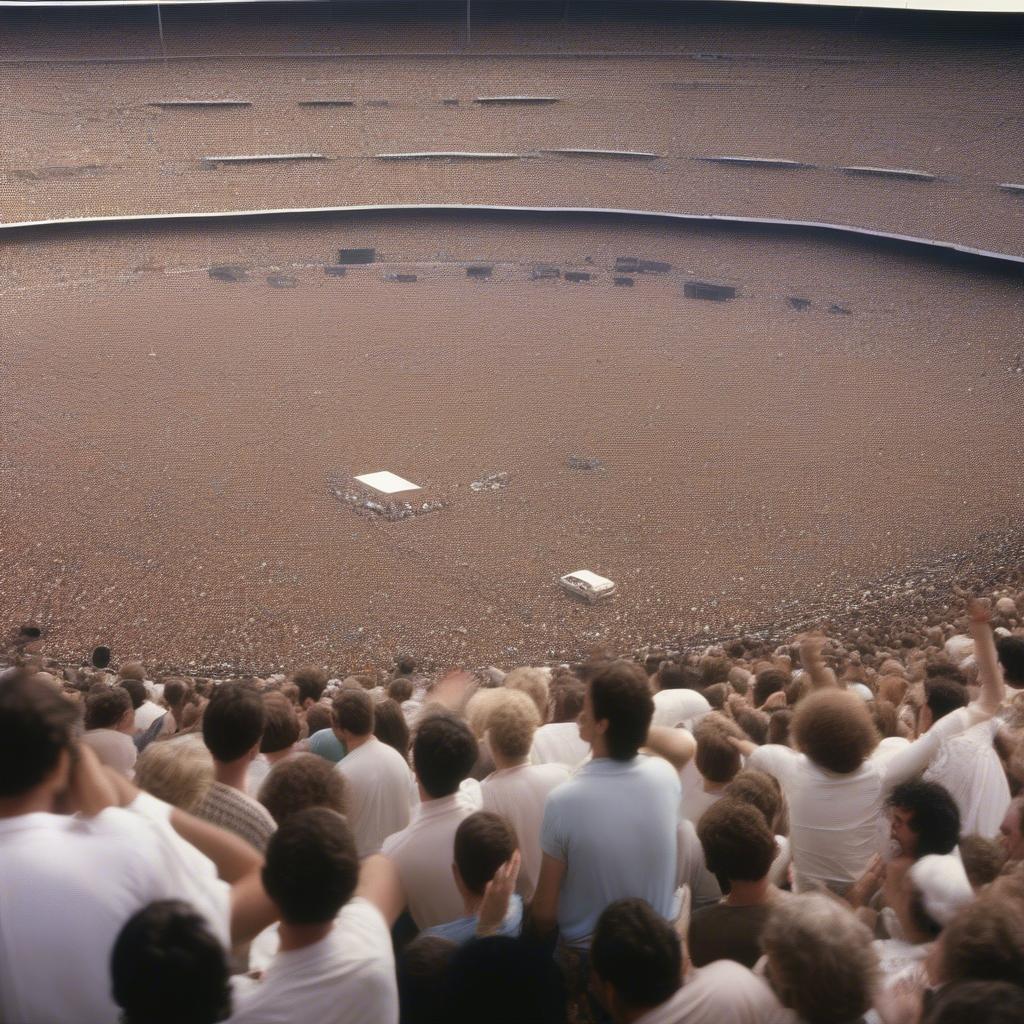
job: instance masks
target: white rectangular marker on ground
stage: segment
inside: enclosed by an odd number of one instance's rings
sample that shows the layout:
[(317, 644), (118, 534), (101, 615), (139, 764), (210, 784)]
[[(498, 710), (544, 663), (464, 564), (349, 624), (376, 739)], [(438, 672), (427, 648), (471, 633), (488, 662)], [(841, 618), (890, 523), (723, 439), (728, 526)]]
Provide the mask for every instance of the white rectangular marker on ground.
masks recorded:
[(383, 493), (389, 494), (420, 489), (419, 485), (414, 484), (388, 471), (382, 471), (354, 477), (357, 481)]

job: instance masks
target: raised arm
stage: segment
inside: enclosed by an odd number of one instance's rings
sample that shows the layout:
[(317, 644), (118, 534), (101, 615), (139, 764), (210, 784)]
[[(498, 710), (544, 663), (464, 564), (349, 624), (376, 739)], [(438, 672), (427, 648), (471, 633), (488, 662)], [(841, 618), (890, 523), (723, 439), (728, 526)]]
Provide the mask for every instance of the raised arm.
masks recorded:
[(366, 899), (378, 908), (391, 928), (406, 905), (406, 896), (396, 869), (392, 861), (381, 853), (365, 858), (361, 865), (356, 895)]
[(679, 771), (693, 758), (696, 748), (696, 743), (691, 733), (687, 729), (651, 725), (645, 747), (648, 752), (664, 758)]
[(813, 689), (821, 689), (839, 686), (833, 671), (825, 665), (822, 655), (822, 651), (827, 641), (823, 635), (816, 634), (801, 636), (799, 646), (802, 667), (809, 675)]
[(974, 599), (968, 603), (969, 630), (974, 642), (974, 651), (981, 691), (977, 703), (980, 708), (992, 714), (997, 713), (1005, 698), (1005, 684), (1001, 666), (998, 659), (991, 623), (991, 609), (987, 600)]

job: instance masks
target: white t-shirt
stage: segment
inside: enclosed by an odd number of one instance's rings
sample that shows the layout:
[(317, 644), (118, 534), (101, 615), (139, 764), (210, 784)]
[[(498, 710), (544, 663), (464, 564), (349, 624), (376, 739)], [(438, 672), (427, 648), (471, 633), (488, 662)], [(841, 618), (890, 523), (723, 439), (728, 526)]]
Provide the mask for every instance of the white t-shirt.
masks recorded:
[(144, 732), (159, 718), (167, 713), (167, 709), (152, 701), (147, 699), (135, 711), (134, 720), (136, 733)]
[(457, 793), (450, 796), (421, 803), (413, 809), (409, 826), (384, 840), (381, 852), (393, 861), (402, 884), (410, 914), (420, 930), (455, 920), (465, 914), (464, 903), (453, 878), (454, 837), (459, 824), (477, 809), (463, 794)]
[(720, 960), (695, 971), (668, 1001), (636, 1019), (635, 1024), (747, 1024), (781, 1024), (786, 1021), (795, 1021), (791, 1013), (783, 1008), (765, 980), (734, 961)]
[(598, 757), (583, 765), (572, 778), (551, 792), (547, 800), (541, 834), (542, 851), (567, 865), (559, 898), (558, 922), (562, 940), (570, 945), (586, 948), (601, 912), (614, 900), (629, 897), (643, 898), (667, 920), (673, 918), (676, 885), (680, 787), (678, 773), (663, 759), (639, 755), (626, 762)]
[(481, 782), (482, 809), (501, 815), (513, 826), (518, 840), (522, 861), (518, 890), (527, 902), (532, 896), (539, 876), (541, 859), (540, 835), (547, 795), (570, 777), (569, 768), (559, 763), (532, 765), (526, 764), (493, 772)]
[(110, 957), (114, 941), (129, 917), (154, 900), (179, 899), (192, 903), (227, 949), (230, 941), (230, 887), (218, 879), (213, 863), (174, 832), (168, 821), (170, 807), (148, 794), (141, 794), (128, 809), (110, 808), (89, 819), (38, 812), (0, 820), (0, 1020), (20, 1024), (115, 1024), (120, 1013), (111, 996)]
[(259, 982), (239, 976), (233, 977), (234, 1009), (228, 1024), (291, 1024), (296, 1021), (354, 1024), (397, 1024), (399, 1013), (394, 957), (390, 932), (381, 912), (366, 899), (354, 898), (342, 908), (329, 935), (306, 948), (277, 953)]
[(765, 771), (777, 778), (787, 798), (791, 825), (790, 834), (796, 891), (806, 891), (821, 883), (835, 887), (845, 887), (860, 875), (874, 854), (883, 854), (887, 848), (889, 831), (883, 808), (885, 798), (895, 785), (922, 772), (946, 739), (963, 731), (982, 713), (965, 708), (942, 718), (930, 731), (880, 763), (869, 757), (856, 771), (840, 774), (821, 768), (804, 755), (784, 746), (768, 744), (757, 748), (748, 759), (748, 768)]
[(710, 792), (705, 789), (702, 780), (700, 785), (684, 792), (681, 801), (681, 813), (683, 817), (691, 821), (696, 825), (705, 811), (722, 798), (724, 794), (724, 786)]
[(574, 769), (590, 754), (590, 744), (580, 738), (578, 725), (575, 721), (543, 724), (536, 730), (530, 756), (531, 763), (538, 764), (558, 763)]
[(414, 782), (409, 766), (397, 750), (372, 735), (364, 744), (348, 752), (335, 768), (345, 776), (347, 817), (355, 836), (358, 854), (361, 858), (379, 852), (385, 839), (408, 826), (414, 793)]
[(703, 695), (692, 689), (680, 688), (659, 691), (654, 694), (655, 709), (652, 724), (669, 727), (674, 727), (682, 725), (691, 730), (700, 720), (712, 710), (710, 704)]

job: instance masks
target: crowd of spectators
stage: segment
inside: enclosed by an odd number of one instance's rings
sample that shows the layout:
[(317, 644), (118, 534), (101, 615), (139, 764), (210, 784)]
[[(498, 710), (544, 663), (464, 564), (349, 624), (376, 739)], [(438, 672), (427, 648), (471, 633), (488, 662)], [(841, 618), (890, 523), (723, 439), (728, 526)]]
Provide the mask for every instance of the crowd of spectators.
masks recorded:
[(1024, 1021), (1024, 611), (1024, 597), (1003, 594), (948, 612), (948, 620), (895, 643), (812, 631), (780, 646), (743, 638), (701, 650), (594, 656), (577, 665), (426, 673), (404, 655), (391, 670), (334, 675), (316, 666), (266, 678), (151, 677), (138, 661), (101, 669), (58, 666), (33, 648), (14, 651), (0, 672), (0, 1020), (10, 1024), (263, 1024), (311, 1021), (345, 1024), (854, 1024), (976, 1024)]

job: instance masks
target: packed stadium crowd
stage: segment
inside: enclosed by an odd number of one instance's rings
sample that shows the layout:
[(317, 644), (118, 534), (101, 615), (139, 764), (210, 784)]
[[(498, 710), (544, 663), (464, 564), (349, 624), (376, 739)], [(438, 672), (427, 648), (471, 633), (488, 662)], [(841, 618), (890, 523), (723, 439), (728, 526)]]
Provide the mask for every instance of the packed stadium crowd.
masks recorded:
[(1024, 595), (1004, 594), (951, 609), (942, 624), (871, 636), (810, 631), (781, 646), (744, 638), (690, 652), (597, 653), (580, 664), (432, 673), (402, 654), (392, 669), (345, 675), (310, 666), (285, 675), (217, 680), (148, 673), (139, 661), (101, 669), (57, 665), (31, 647), (13, 651), (0, 675), (0, 1019), (8, 1024), (182, 1024), (333, 1021), (349, 1024), (583, 1024), (782, 1024), (953, 1024), (1024, 1021)]

